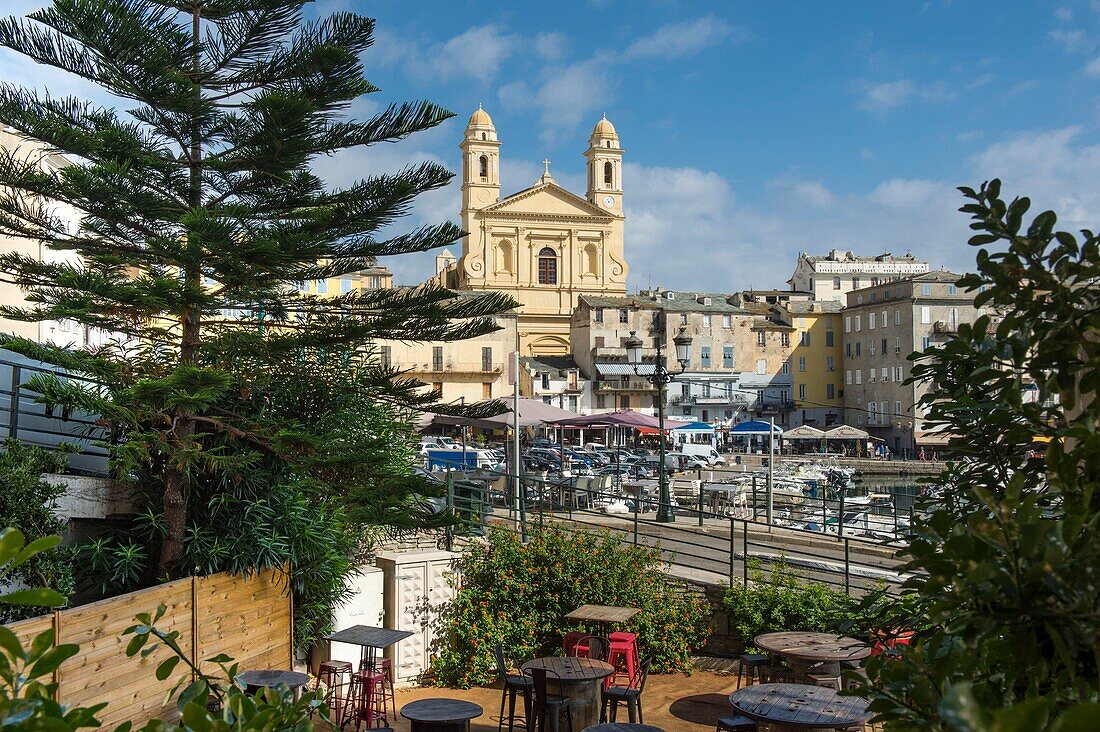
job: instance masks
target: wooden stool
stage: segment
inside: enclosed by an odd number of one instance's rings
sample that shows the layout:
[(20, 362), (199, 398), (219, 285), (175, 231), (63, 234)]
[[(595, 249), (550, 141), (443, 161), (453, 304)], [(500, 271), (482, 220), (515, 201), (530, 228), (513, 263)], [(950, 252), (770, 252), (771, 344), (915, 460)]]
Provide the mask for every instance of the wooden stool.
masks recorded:
[(745, 653), (740, 656), (740, 661), (738, 673), (738, 687), (742, 687), (742, 680), (747, 678), (749, 684), (762, 682), (762, 670), (768, 663), (768, 656), (761, 654)]
[(335, 710), (335, 714), (338, 720), (343, 713), (348, 697), (348, 687), (353, 669), (352, 663), (334, 660), (328, 660), (320, 663), (318, 673), (318, 684), (324, 684), (326, 690), (325, 697), (325, 703), (331, 710)]
[(757, 728), (757, 723), (743, 716), (721, 717), (717, 723), (716, 732), (756, 732)]
[(842, 690), (842, 681), (841, 676), (827, 672), (817, 673), (806, 673), (806, 679), (812, 684), (820, 687), (831, 688), (837, 691)]
[[(609, 635), (610, 647), (608, 658), (608, 663), (615, 667), (614, 673), (605, 680), (605, 688), (611, 685), (631, 686), (637, 682), (637, 670), (640, 664), (640, 660), (637, 643), (637, 634), (625, 632), (614, 632)], [(624, 679), (626, 683), (616, 684), (620, 679)]]

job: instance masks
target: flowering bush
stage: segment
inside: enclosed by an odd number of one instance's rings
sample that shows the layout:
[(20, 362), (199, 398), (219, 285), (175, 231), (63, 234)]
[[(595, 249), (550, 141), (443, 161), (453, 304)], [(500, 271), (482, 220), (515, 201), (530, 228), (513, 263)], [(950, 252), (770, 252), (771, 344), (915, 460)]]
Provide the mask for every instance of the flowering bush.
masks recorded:
[(585, 629), (582, 624), (565, 620), (564, 615), (585, 603), (639, 608), (641, 612), (615, 629), (638, 633), (641, 654), (654, 656), (654, 672), (690, 671), (690, 652), (703, 644), (708, 636), (709, 610), (704, 601), (677, 593), (660, 571), (661, 559), (659, 549), (624, 545), (608, 532), (592, 533), (572, 532), (553, 525), (536, 530), (526, 545), (514, 534), (499, 527), (491, 529), (486, 544), (471, 545), (460, 560), (460, 587), (455, 601), (443, 610), (432, 669), (437, 684), (463, 688), (490, 683), (497, 677), (492, 648), (500, 640), (507, 657), (523, 660), (561, 653), (564, 633)]

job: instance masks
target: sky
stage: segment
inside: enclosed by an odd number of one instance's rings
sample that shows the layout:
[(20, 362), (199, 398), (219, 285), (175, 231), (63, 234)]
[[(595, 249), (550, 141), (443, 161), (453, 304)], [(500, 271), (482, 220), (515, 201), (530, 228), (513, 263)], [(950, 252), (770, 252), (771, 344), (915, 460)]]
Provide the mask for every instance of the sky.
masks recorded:
[[(368, 79), (382, 89), (353, 108), (362, 117), (403, 100), (428, 99), (454, 111), (456, 118), (398, 144), (355, 150), (318, 161), (317, 170), (333, 186), (430, 158), (458, 171), (462, 129), (480, 102), (493, 118), (501, 141), (503, 194), (527, 188), (540, 176), (545, 157), (557, 182), (584, 196), (584, 152), (591, 129), (604, 113), (616, 125), (624, 153), (625, 248), (631, 289), (658, 286), (682, 290), (724, 292), (745, 288), (785, 288), (799, 252), (823, 254), (834, 248), (865, 254), (912, 253), (952, 272), (972, 269), (975, 256), (957, 187), (1000, 177), (1005, 195), (1030, 195), (1035, 212), (1053, 207), (1066, 229), (1100, 226), (1100, 1), (937, 0), (876, 2), (689, 2), (682, 0), (579, 0), (538, 3), (479, 0), (321, 0), (310, 13), (352, 10), (377, 19), (376, 43), (363, 57)], [(87, 85), (19, 58), (0, 50), (0, 77), (59, 93), (98, 94)], [(458, 219), (458, 179), (449, 188), (424, 196), (403, 225)], [(434, 252), (387, 259), (398, 283), (413, 284), (432, 274)], [(39, 6), (42, 0), (4, 0), (0, 8), (19, 14)]]

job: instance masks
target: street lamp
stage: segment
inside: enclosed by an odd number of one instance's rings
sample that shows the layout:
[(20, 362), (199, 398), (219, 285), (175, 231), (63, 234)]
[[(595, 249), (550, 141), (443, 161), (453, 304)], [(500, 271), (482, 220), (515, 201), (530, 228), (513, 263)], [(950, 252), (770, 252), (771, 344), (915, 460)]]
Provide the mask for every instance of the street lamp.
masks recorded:
[(658, 310), (657, 322), (656, 353), (652, 374), (643, 374), (638, 370), (642, 365), (642, 341), (632, 330), (625, 344), (629, 362), (634, 372), (656, 387), (659, 428), (659, 462), (658, 467), (659, 489), (659, 503), (656, 521), (670, 523), (675, 521), (675, 514), (671, 504), (666, 464), (665, 437), (665, 386), (683, 373), (690, 362), (692, 337), (685, 332), (685, 328), (680, 327), (678, 334), (673, 338), (679, 370), (674, 372), (668, 370), (663, 351), (665, 336), (664, 310)]

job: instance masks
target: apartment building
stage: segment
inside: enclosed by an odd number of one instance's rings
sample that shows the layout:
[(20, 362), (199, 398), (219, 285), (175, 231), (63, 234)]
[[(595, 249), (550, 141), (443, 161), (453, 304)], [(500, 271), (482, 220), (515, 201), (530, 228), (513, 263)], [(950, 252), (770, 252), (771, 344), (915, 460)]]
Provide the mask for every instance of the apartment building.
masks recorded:
[(925, 384), (906, 384), (912, 364), (907, 357), (915, 351), (922, 351), (952, 338), (962, 323), (972, 323), (982, 313), (974, 307), (974, 295), (955, 286), (959, 275), (944, 271), (935, 271), (850, 292), (843, 312), (844, 384), (845, 422), (867, 430), (873, 436), (884, 440), (894, 453), (916, 455), (922, 447), (931, 451), (942, 445), (943, 438), (925, 431), (922, 419), (925, 414), (914, 405), (928, 391)]
[(521, 374), (520, 387), (522, 396), (537, 399), (553, 406), (580, 414), (592, 414), (592, 382), (584, 377), (572, 356), (521, 357)]
[(788, 283), (792, 291), (808, 293), (816, 300), (831, 300), (845, 304), (847, 293), (867, 287), (872, 287), (894, 280), (929, 272), (929, 263), (916, 259), (910, 252), (900, 257), (888, 253), (872, 256), (857, 255), (850, 251), (833, 249), (826, 255), (812, 255), (805, 253), (799, 254), (794, 272)]
[(830, 300), (790, 300), (773, 308), (778, 318), (792, 327), (792, 350), (790, 360), (793, 379), (794, 422), (824, 429), (842, 423), (844, 407), (842, 303)]
[(656, 390), (627, 363), (624, 342), (633, 332), (645, 342), (644, 359), (655, 357), (657, 339), (662, 339), (667, 364), (678, 371), (673, 340), (681, 328), (692, 337), (691, 358), (683, 374), (668, 386), (666, 412), (669, 416), (721, 425), (756, 417), (775, 416), (778, 423), (786, 424), (793, 406), (790, 362), (792, 326), (772, 319), (766, 306), (743, 307), (732, 304), (730, 294), (692, 293), (655, 289), (624, 297), (582, 296), (573, 314), (570, 331), (573, 356), (581, 371), (593, 380), (593, 413), (629, 408), (651, 414), (656, 414)]

